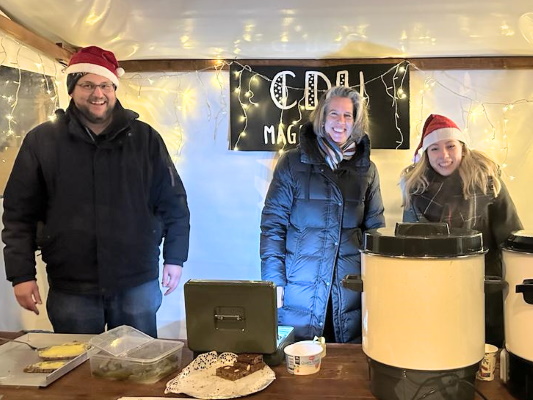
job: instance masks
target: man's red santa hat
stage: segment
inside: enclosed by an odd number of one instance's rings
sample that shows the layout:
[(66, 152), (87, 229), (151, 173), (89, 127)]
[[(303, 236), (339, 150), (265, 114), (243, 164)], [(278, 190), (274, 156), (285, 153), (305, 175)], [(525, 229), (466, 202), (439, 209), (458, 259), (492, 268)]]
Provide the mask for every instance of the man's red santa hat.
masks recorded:
[(86, 74), (90, 73), (102, 76), (108, 79), (117, 87), (119, 86), (119, 80), (118, 78), (124, 74), (124, 69), (120, 67), (114, 54), (110, 51), (105, 50), (95, 46), (90, 46), (81, 49), (72, 56), (67, 67), (65, 72), (68, 74)]

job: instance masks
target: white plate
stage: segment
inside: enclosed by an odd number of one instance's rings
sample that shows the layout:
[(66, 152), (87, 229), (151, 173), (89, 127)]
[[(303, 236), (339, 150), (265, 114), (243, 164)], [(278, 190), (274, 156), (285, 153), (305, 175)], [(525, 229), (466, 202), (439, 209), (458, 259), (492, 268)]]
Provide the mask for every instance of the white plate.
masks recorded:
[[(41, 361), (36, 350), (33, 350), (24, 344), (15, 342), (7, 342), (4, 344), (0, 345), (0, 385), (30, 386), (45, 387), (87, 360), (88, 356), (87, 352), (82, 353), (81, 355), (71, 360), (62, 367), (50, 373), (25, 373), (23, 370), (26, 366), (35, 362)], [(41, 333), (35, 333), (31, 332), (15, 339), (19, 341), (24, 341), (39, 348), (60, 344), (73, 341), (88, 342), (93, 335), (69, 334)]]
[(274, 371), (267, 365), (262, 369), (235, 381), (232, 381), (216, 376), (216, 368), (226, 365), (232, 365), (238, 356), (233, 353), (221, 353), (218, 357), (215, 351), (202, 354), (197, 357), (173, 379), (167, 383), (165, 393), (183, 393), (193, 397), (205, 399), (230, 399), (244, 396), (261, 391), (274, 381), (275, 377)]

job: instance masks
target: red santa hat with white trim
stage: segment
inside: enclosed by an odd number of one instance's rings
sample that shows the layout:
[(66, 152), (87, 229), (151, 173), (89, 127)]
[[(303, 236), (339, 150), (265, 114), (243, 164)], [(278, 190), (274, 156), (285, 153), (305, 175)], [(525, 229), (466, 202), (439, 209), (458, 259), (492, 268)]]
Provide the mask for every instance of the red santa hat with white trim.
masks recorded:
[(421, 154), (431, 145), (441, 140), (454, 139), (458, 140), (468, 145), (469, 143), (468, 135), (460, 130), (456, 124), (451, 120), (444, 116), (436, 114), (431, 114), (425, 121), (420, 142), (414, 153), (414, 161), (417, 162), (420, 158)]
[(96, 46), (90, 46), (81, 49), (72, 56), (66, 69), (66, 74), (90, 73), (102, 76), (109, 79), (117, 88), (119, 85), (119, 79), (117, 79), (125, 73), (124, 69), (120, 67), (114, 54), (110, 51), (108, 51)]

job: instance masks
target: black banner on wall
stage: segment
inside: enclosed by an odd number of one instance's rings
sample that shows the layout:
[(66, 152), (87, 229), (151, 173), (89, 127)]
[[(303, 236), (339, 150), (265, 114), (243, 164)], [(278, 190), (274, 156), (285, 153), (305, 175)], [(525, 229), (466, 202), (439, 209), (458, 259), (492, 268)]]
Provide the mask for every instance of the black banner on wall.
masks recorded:
[(349, 65), (314, 68), (300, 67), (266, 66), (242, 65), (235, 62), (230, 66), (230, 122), (231, 126), (230, 149), (248, 151), (276, 151), (297, 146), (300, 127), (309, 120), (309, 116), (323, 94), (328, 88), (338, 85), (349, 86), (361, 92), (361, 79), (364, 83), (363, 88), (369, 103), (370, 126), (369, 131), (372, 148), (383, 149), (409, 149), (409, 75), (406, 63), (394, 64)]

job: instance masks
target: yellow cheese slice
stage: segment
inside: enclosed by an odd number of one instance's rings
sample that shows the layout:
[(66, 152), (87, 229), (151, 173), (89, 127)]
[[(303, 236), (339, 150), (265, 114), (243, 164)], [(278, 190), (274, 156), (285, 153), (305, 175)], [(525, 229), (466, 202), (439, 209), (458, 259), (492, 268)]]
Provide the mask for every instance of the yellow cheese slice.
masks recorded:
[(71, 342), (59, 345), (55, 345), (38, 350), (38, 356), (44, 360), (58, 360), (71, 359), (76, 357), (88, 350), (88, 344), (84, 343), (76, 342)]

